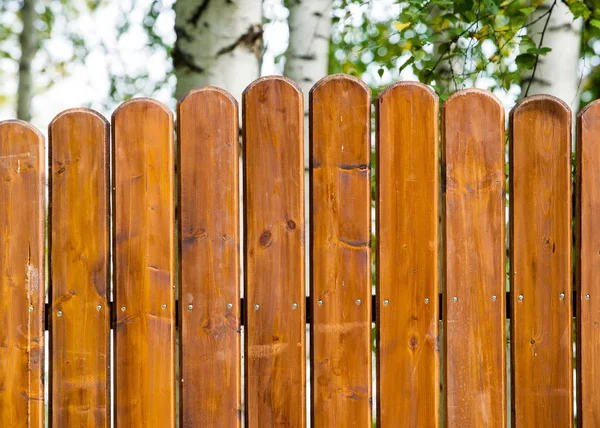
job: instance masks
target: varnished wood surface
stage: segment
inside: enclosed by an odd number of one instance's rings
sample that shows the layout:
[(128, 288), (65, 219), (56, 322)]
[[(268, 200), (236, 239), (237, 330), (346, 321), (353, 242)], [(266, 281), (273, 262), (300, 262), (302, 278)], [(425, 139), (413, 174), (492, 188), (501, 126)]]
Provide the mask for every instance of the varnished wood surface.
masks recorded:
[(210, 86), (189, 92), (178, 106), (178, 137), (180, 182), (180, 240), (181, 286), (180, 293), (181, 399), (181, 425), (187, 427), (214, 427), (233, 428), (241, 426), (241, 383), (239, 249), (238, 113), (236, 101), (225, 91)]
[(51, 333), (52, 364), (51, 369), (52, 404), (50, 408), (52, 427), (110, 427), (110, 365), (109, 252), (109, 124), (100, 114), (88, 109), (73, 109), (60, 113), (49, 126), (50, 160), (49, 182), (50, 200), (50, 227)]
[(505, 168), (504, 109), (499, 100), (489, 93), (481, 90), (472, 89), (457, 92), (444, 103), (443, 119), (444, 212), (445, 218), (443, 239), (444, 247), (444, 384), (445, 388), (444, 405), (445, 427), (504, 427), (506, 423), (506, 358), (505, 301)]
[(174, 285), (174, 170), (173, 115), (163, 104), (149, 99), (134, 99), (121, 105), (113, 115), (114, 228), (113, 232), (116, 310), (115, 359), (115, 421), (117, 427), (149, 427), (166, 428), (175, 426), (175, 312)]
[(378, 380), (378, 425), (383, 428), (404, 427), (439, 427), (439, 408), (438, 283), (439, 279), (438, 230), (439, 217), (438, 98), (430, 88), (418, 83), (398, 83), (379, 95), (377, 102), (377, 258), (377, 270)]
[(533, 96), (520, 103), (511, 113), (512, 144), (511, 149), (511, 269), (512, 304), (511, 335), (513, 394), (512, 408), (513, 427), (549, 426), (571, 427), (573, 421), (572, 310), (570, 297), (572, 293), (571, 174), (571, 111), (564, 102), (550, 96)]
[(310, 152), (311, 222), (311, 299), (313, 316), (311, 326), (311, 383), (312, 391), (311, 422), (313, 427), (343, 426), (348, 427), (370, 427), (372, 423), (371, 412), (371, 325), (370, 194), (370, 90), (357, 79), (344, 75), (333, 75), (323, 79), (314, 86), (310, 94), (311, 120)]
[(578, 317), (577, 371), (578, 423), (579, 427), (591, 427), (600, 426), (600, 227), (598, 227), (598, 217), (600, 213), (600, 103), (596, 100), (578, 115), (577, 166), (577, 214), (576, 218), (577, 244), (577, 293)]
[(44, 140), (42, 134), (32, 126), (22, 121), (0, 121), (0, 427), (44, 427), (44, 324), (44, 188), (45, 166)]
[(305, 348), (304, 197), (303, 122), (302, 92), (294, 83), (284, 78), (274, 76), (258, 79), (247, 88), (243, 97), (244, 131), (245, 252), (244, 262), (246, 314), (245, 337), (245, 368), (246, 426), (251, 428), (283, 426), (290, 427), (301, 427), (305, 425), (305, 359)]

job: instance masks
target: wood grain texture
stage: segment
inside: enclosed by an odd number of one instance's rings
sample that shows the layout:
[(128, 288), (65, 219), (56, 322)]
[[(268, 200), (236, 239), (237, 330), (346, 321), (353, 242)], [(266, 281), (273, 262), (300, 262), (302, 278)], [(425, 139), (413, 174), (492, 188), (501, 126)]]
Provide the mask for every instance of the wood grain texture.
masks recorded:
[(271, 427), (278, 426), (301, 427), (305, 425), (305, 336), (304, 203), (303, 117), (302, 94), (296, 84), (285, 78), (275, 76), (258, 79), (247, 88), (243, 97), (244, 130), (245, 254), (245, 296), (246, 306), (245, 365), (246, 427)]
[(114, 191), (114, 254), (116, 314), (115, 355), (115, 421), (117, 426), (171, 427), (175, 425), (175, 379), (174, 334), (175, 330), (174, 267), (174, 180), (173, 115), (163, 104), (149, 99), (133, 99), (121, 105), (113, 115)]
[(571, 197), (571, 112), (567, 105), (556, 98), (545, 96), (533, 96), (521, 102), (511, 113), (512, 144), (511, 149), (511, 291), (512, 305), (511, 336), (513, 392), (512, 409), (513, 427), (547, 426), (571, 427), (573, 420), (572, 320), (571, 293), (572, 270)]
[(311, 423), (314, 427), (344, 426), (349, 427), (371, 427), (371, 293), (370, 242), (371, 212), (370, 195), (370, 89), (356, 78), (345, 75), (333, 75), (320, 80), (310, 91), (310, 109), (311, 131), (310, 139), (311, 247), (311, 302), (312, 306), (311, 339), (311, 386), (312, 390)]
[(62, 112), (49, 125), (50, 161), (49, 183), (50, 199), (50, 228), (51, 332), (51, 424), (56, 427), (110, 427), (110, 349), (109, 338), (110, 330), (109, 281), (110, 264), (109, 205), (109, 124), (100, 114), (88, 109), (75, 109)]
[(445, 392), (444, 403), (445, 427), (504, 427), (506, 423), (506, 355), (505, 310), (505, 170), (504, 110), (499, 100), (486, 91), (471, 89), (457, 92), (446, 101), (443, 112), (443, 158), (445, 186), (444, 191), (444, 311), (444, 378)]
[(44, 282), (44, 195), (45, 166), (44, 141), (42, 134), (32, 126), (22, 121), (0, 121), (0, 367), (0, 427), (44, 427), (43, 379), (44, 371), (44, 303), (45, 299)]
[(232, 428), (241, 426), (241, 383), (239, 249), (239, 191), (238, 114), (236, 101), (225, 91), (212, 87), (204, 87), (187, 94), (178, 106), (178, 138), (180, 177), (180, 240), (181, 286), (180, 290), (181, 346), (181, 425), (187, 427), (217, 427)]
[(377, 421), (380, 427), (439, 427), (439, 395), (438, 298), (439, 264), (438, 245), (439, 201), (438, 116), (438, 98), (430, 88), (418, 83), (401, 82), (392, 86), (380, 94), (377, 101), (377, 258), (377, 273), (378, 377), (377, 381), (378, 413)]
[(600, 102), (596, 100), (579, 113), (577, 124), (578, 134), (576, 151), (577, 155), (577, 176), (576, 180), (577, 190), (576, 240), (577, 262), (576, 282), (578, 311), (577, 318), (577, 384), (578, 412), (577, 419), (579, 427), (593, 427), (600, 426), (600, 259), (600, 230), (597, 219), (600, 213)]

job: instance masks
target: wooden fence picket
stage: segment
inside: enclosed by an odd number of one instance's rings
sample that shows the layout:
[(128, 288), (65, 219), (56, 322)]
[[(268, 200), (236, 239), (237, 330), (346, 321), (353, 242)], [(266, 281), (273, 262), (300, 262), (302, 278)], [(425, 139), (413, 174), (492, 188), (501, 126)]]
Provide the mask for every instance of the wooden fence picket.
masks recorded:
[(597, 224), (600, 207), (600, 102), (595, 101), (579, 113), (577, 125), (578, 132), (577, 147), (577, 172), (576, 176), (577, 196), (576, 234), (577, 246), (577, 312), (578, 329), (577, 334), (577, 407), (578, 411), (577, 420), (580, 427), (591, 427), (600, 426), (600, 256), (600, 229)]
[(44, 426), (44, 274), (44, 194), (45, 164), (44, 139), (41, 133), (31, 125), (21, 121), (0, 121), (0, 427), (24, 427), (35, 428)]
[(80, 426), (110, 427), (110, 377), (109, 368), (110, 358), (109, 253), (110, 249), (109, 214), (109, 124), (100, 114), (88, 109), (73, 109), (60, 113), (49, 125), (50, 160), (49, 181), (50, 203), (49, 215), (50, 231), (49, 242), (51, 297), (51, 391), (52, 405), (50, 409), (52, 427)]
[(116, 322), (115, 345), (115, 421), (118, 426), (130, 427), (137, 426), (169, 428), (175, 426), (175, 354), (174, 207), (174, 171), (173, 114), (163, 105), (151, 99), (133, 99), (121, 105), (113, 115), (114, 228), (113, 233), (114, 253)]
[(443, 242), (444, 250), (444, 330), (444, 414), (447, 427), (504, 427), (506, 422), (506, 349), (505, 316), (505, 169), (504, 109), (500, 101), (488, 92), (472, 89), (457, 92), (446, 101), (443, 112), (444, 213), (445, 217)]
[(357, 79), (344, 75), (335, 75), (319, 80), (310, 93), (310, 115), (311, 125), (310, 148), (311, 237), (310, 242), (312, 320), (311, 325), (311, 385), (312, 391), (311, 422), (314, 427), (349, 426), (370, 427), (372, 423), (371, 412), (371, 308), (370, 229), (371, 225), (370, 144), (370, 91), (366, 85)]
[(511, 210), (510, 222), (511, 230), (511, 293), (512, 301), (511, 336), (513, 395), (512, 409), (513, 427), (547, 426), (571, 427), (573, 422), (573, 383), (572, 303), (571, 164), (571, 113), (569, 107), (557, 98), (546, 96), (533, 96), (522, 101), (511, 113)]
[(282, 426), (298, 427), (305, 425), (305, 358), (305, 330), (304, 187), (303, 112), (302, 93), (295, 83), (282, 77), (274, 76), (259, 79), (251, 84), (243, 94), (244, 129), (244, 244), (245, 252), (244, 263), (246, 312), (245, 337), (245, 374), (246, 426), (253, 427)]
[(180, 307), (181, 415), (181, 426), (216, 427), (232, 428), (241, 426), (240, 282), (239, 249), (238, 113), (236, 101), (225, 91), (211, 87), (204, 87), (187, 94), (178, 107), (178, 131), (180, 203), (179, 240), (181, 270)]
[(378, 365), (377, 419), (380, 427), (439, 427), (439, 413), (438, 279), (439, 254), (438, 247), (439, 199), (438, 138), (438, 98), (432, 90), (423, 84), (412, 83), (398, 83), (380, 94), (377, 101), (377, 159), (376, 163), (377, 183), (377, 285)]

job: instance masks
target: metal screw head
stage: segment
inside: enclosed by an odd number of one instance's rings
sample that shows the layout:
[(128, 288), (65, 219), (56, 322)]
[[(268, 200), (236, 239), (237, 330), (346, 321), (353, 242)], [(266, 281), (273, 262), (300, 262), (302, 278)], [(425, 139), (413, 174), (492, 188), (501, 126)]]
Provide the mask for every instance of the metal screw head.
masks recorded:
[(565, 296), (565, 295), (564, 293), (560, 293), (559, 298), (560, 300), (564, 300)]
[(167, 305), (166, 304), (162, 304), (161, 307), (163, 310), (167, 308)]
[(254, 310), (258, 310), (260, 307), (260, 305), (259, 304), (255, 304), (254, 306)]
[(590, 300), (590, 294), (586, 294), (585, 297), (586, 300)]
[(523, 301), (524, 297), (523, 295), (519, 295), (518, 298), (519, 301)]
[(429, 298), (425, 298), (424, 301), (425, 304), (429, 304), (430, 300)]
[(227, 306), (228, 309), (232, 309), (233, 308), (233, 304), (232, 303), (228, 303)]
[(318, 300), (318, 305), (321, 306), (323, 305), (323, 301), (322, 300)]
[(386, 307), (389, 303), (389, 300), (387, 299), (385, 299), (383, 303)]
[(61, 312), (63, 311), (58, 311), (57, 314), (58, 317), (61, 317), (63, 313)]
[(458, 296), (457, 298), (456, 296), (452, 298), (452, 300), (453, 302), (457, 302), (458, 300)]
[(126, 307), (124, 306), (122, 306), (121, 309), (121, 311), (125, 312), (126, 311)]
[(356, 302), (357, 305), (359, 305), (363, 302), (359, 299), (357, 299)]
[(96, 308), (99, 312), (102, 308), (102, 305), (97, 305)]
[(32, 306), (29, 307), (29, 312), (33, 312), (34, 311), (34, 307)]
[(193, 310), (193, 306), (194, 305), (190, 304), (187, 306), (188, 310)]
[(293, 303), (292, 305), (292, 309), (297, 309), (298, 306), (297, 303)]
[(495, 295), (492, 296), (492, 301), (496, 301), (497, 300), (497, 296)]

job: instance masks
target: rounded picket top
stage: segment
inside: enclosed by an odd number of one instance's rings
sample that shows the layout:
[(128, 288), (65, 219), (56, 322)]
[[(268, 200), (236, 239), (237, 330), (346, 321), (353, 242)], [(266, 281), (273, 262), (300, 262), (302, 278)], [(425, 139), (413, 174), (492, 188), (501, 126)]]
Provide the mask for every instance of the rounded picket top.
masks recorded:
[(473, 103), (474, 100), (481, 100), (482, 103), (487, 103), (491, 105), (496, 104), (504, 113), (504, 107), (501, 101), (491, 92), (480, 88), (466, 88), (458, 91), (451, 95), (444, 103), (444, 110), (451, 107), (455, 104), (459, 104), (463, 102)]
[(439, 97), (431, 87), (420, 82), (410, 81), (403, 81), (401, 82), (397, 82), (388, 86), (379, 93), (377, 97), (377, 103), (380, 104), (391, 97), (401, 96), (403, 95), (407, 96), (410, 94), (415, 98), (430, 98), (432, 102), (439, 104)]
[(314, 84), (309, 93), (311, 97), (315, 94), (326, 89), (330, 87), (336, 88), (333, 90), (339, 90), (338, 86), (356, 87), (370, 95), (371, 91), (369, 87), (363, 81), (359, 79), (354, 76), (346, 74), (339, 73), (337, 74), (330, 75), (321, 79)]
[(563, 115), (565, 120), (568, 120), (570, 127), (572, 112), (568, 104), (559, 98), (551, 95), (538, 94), (527, 97), (522, 100), (514, 106), (510, 113), (509, 119), (512, 127), (515, 117), (532, 111), (545, 111), (553, 115)]
[(219, 98), (226, 102), (229, 102), (237, 108), (238, 103), (234, 96), (227, 91), (218, 87), (207, 85), (208, 86), (203, 86), (191, 90), (181, 97), (177, 104), (178, 111), (181, 106), (186, 105), (191, 103), (200, 102), (206, 97), (214, 97)]
[[(265, 93), (270, 90), (266, 88), (280, 88), (281, 92), (291, 90), (297, 93), (301, 98), (302, 94), (302, 91), (299, 85), (294, 81), (286, 77), (277, 75), (271, 75), (258, 78), (249, 84), (245, 89), (242, 95), (242, 101), (245, 102), (252, 94), (258, 90), (263, 90)], [(267, 98), (264, 96), (260, 96), (260, 100)]]
[(92, 121), (97, 121), (101, 123), (103, 127), (108, 127), (109, 123), (107, 119), (101, 114), (95, 110), (88, 108), (71, 108), (62, 111), (55, 116), (49, 124), (48, 126), (49, 136), (51, 131), (56, 125), (61, 123), (61, 122), (69, 119), (75, 121), (79, 120), (88, 119)]
[(151, 98), (143, 97), (139, 97), (137, 98), (133, 98), (122, 103), (116, 108), (112, 115), (112, 119), (113, 123), (116, 118), (120, 116), (129, 111), (139, 109), (145, 109), (149, 110), (152, 109), (162, 111), (167, 114), (172, 122), (174, 115), (172, 111), (163, 103), (157, 100)]
[(600, 109), (600, 99), (593, 101), (589, 103), (579, 112), (577, 116), (578, 120), (581, 120), (588, 116), (596, 114), (600, 114), (600, 112), (596, 112)]
[(30, 134), (37, 139), (44, 140), (43, 134), (34, 126), (28, 122), (18, 119), (12, 119), (8, 120), (0, 121), (0, 144), (5, 140), (4, 136), (8, 133)]

